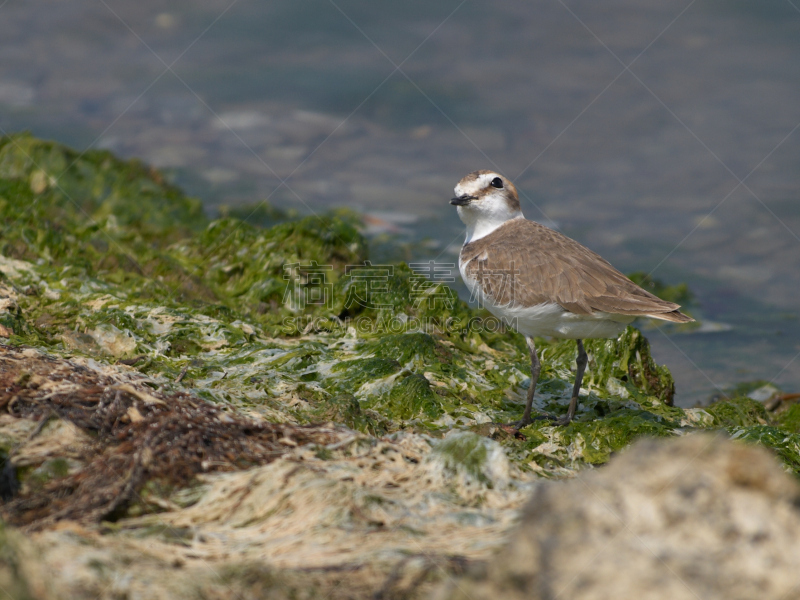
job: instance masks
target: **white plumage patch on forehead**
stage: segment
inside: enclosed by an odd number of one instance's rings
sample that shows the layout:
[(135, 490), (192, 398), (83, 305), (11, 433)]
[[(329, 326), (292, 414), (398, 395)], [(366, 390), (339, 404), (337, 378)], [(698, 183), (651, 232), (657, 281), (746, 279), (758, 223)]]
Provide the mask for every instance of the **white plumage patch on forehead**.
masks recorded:
[(491, 173), (471, 174), (465, 177), (455, 186), (454, 191), (456, 196), (469, 195), (477, 195), (480, 191), (489, 187), (490, 183), (495, 177), (500, 177), (497, 173), (489, 172)]

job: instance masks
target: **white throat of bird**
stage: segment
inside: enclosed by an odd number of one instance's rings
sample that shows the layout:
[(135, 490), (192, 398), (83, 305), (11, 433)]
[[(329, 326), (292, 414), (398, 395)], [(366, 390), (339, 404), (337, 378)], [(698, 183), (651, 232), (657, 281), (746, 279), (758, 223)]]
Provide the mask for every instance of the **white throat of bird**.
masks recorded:
[[(460, 218), (467, 228), (465, 243), (469, 243), (480, 239), (490, 234), (509, 220), (524, 217), (520, 209), (510, 207), (506, 198), (501, 193), (489, 193), (482, 196), (480, 200), (471, 202), (465, 206), (458, 206), (457, 211)], [(456, 194), (467, 193), (456, 188)]]

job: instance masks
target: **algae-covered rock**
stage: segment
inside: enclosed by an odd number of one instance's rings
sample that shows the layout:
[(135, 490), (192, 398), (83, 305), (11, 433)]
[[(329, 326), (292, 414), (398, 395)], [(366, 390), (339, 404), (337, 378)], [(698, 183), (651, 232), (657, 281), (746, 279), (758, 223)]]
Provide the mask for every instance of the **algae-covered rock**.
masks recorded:
[[(0, 249), (0, 317), (11, 342), (102, 361), (135, 360), (135, 368), (161, 385), (179, 379), (183, 387), (204, 399), (250, 410), (272, 421), (306, 423), (329, 420), (371, 433), (408, 429), (440, 436), (452, 428), (468, 430), (491, 423), (511, 422), (520, 416), (529, 382), (529, 362), (523, 338), (463, 303), (448, 286), (428, 280), (405, 264), (370, 264), (366, 244), (352, 215), (332, 214), (294, 219), (264, 230), (231, 216), (209, 222), (193, 201), (140, 163), (119, 161), (106, 152), (79, 153), (25, 134), (3, 139), (0, 148), (0, 213), (9, 224)], [(539, 421), (525, 430), (526, 440), (501, 439), (512, 459), (548, 476), (603, 461), (641, 435), (669, 436), (686, 427), (736, 427), (777, 426), (756, 402), (737, 394), (708, 408), (702, 417), (672, 406), (674, 383), (667, 369), (654, 364), (645, 336), (631, 326), (615, 340), (587, 340), (589, 363), (576, 422), (564, 429)], [(543, 366), (535, 408), (557, 414), (565, 412), (574, 370), (574, 342), (537, 339)]]
[[(651, 356), (648, 341), (637, 329), (630, 327), (617, 338), (609, 340), (601, 339), (585, 340), (585, 346), (590, 360), (584, 380), (585, 385), (604, 386), (612, 395), (624, 398), (642, 399), (649, 396), (654, 397), (664, 405), (671, 406), (675, 390), (674, 381), (668, 369), (657, 365)], [(549, 363), (548, 369), (570, 370), (575, 360), (574, 342), (562, 342), (554, 346), (552, 353), (544, 352)]]
[(403, 420), (409, 420), (415, 417), (421, 417), (433, 420), (440, 416), (443, 412), (439, 398), (431, 389), (430, 383), (422, 374), (414, 374), (407, 377), (393, 387), (390, 392), (388, 402), (383, 405), (391, 415)]
[(707, 407), (706, 410), (714, 419), (714, 424), (723, 427), (748, 426), (763, 425), (767, 423), (768, 416), (767, 411), (763, 404), (744, 396), (735, 396), (731, 398), (725, 398)]
[(448, 351), (438, 346), (434, 337), (424, 332), (414, 332), (403, 334), (390, 334), (382, 336), (370, 345), (369, 349), (376, 357), (396, 360), (400, 364), (405, 365), (411, 361), (416, 365), (429, 365), (433, 368), (447, 357)]
[[(411, 428), (440, 435), (449, 428), (515, 420), (521, 410), (530, 369), (523, 341), (516, 333), (488, 325), (485, 316), (470, 309), (446, 286), (429, 282), (407, 266), (369, 264), (365, 243), (351, 217), (328, 215), (280, 223), (264, 230), (232, 217), (207, 222), (197, 204), (163, 181), (158, 174), (134, 162), (121, 162), (104, 152), (83, 154), (24, 135), (4, 139), (0, 148), (4, 193), (0, 209), (12, 226), (3, 239), (2, 276), (5, 299), (0, 318), (16, 342), (107, 360), (144, 356), (136, 368), (157, 379), (182, 377), (184, 384), (206, 399), (247, 406), (270, 418), (304, 423), (339, 415), (339, 422), (367, 432)], [(653, 363), (645, 337), (632, 327), (615, 340), (588, 340), (590, 362), (576, 424), (563, 431), (541, 422), (527, 429), (528, 443), (507, 442), (512, 456), (538, 470), (600, 463), (639, 435), (668, 435), (692, 417), (671, 405), (674, 384), (668, 370)], [(544, 361), (536, 407), (553, 412), (564, 412), (574, 365), (573, 342), (537, 340)], [(708, 409), (714, 427), (754, 426), (752, 419), (736, 419), (729, 404)], [(54, 183), (31, 185), (43, 168), (64, 174)], [(342, 394), (351, 394), (363, 414), (335, 407)], [(383, 425), (364, 417), (370, 409), (388, 419)]]
[[(18, 215), (23, 221), (14, 224), (12, 235), (26, 225), (36, 230), (36, 216), (44, 217), (64, 230), (66, 236), (76, 233), (71, 229), (91, 228), (112, 219), (111, 227), (134, 228), (138, 234), (149, 238), (202, 227), (205, 222), (201, 203), (184, 195), (179, 189), (167, 183), (159, 172), (135, 160), (121, 161), (107, 151), (98, 150), (76, 151), (52, 141), (44, 141), (25, 133), (0, 138), (0, 191), (4, 212)], [(43, 231), (39, 228), (39, 243), (43, 243)], [(60, 250), (51, 246), (51, 252)]]
[(363, 408), (353, 394), (343, 393), (342, 394), (330, 397), (316, 403), (317, 408), (311, 410), (312, 420), (329, 421), (344, 425), (351, 429), (376, 436), (387, 434), (389, 421), (376, 411)]
[[(226, 218), (211, 222), (201, 234), (174, 245), (168, 251), (169, 255), (181, 263), (188, 272), (202, 273), (203, 281), (212, 288), (217, 296), (226, 299), (229, 305), (285, 334), (296, 334), (315, 318), (334, 318), (340, 311), (345, 299), (341, 279), (347, 265), (360, 265), (366, 260), (366, 244), (352, 222), (335, 216), (313, 216), (277, 225), (267, 230), (254, 227), (238, 219)], [(307, 315), (309, 320), (303, 319), (297, 315)]]
[[(742, 387), (703, 410), (673, 407), (674, 382), (667, 368), (654, 364), (645, 335), (631, 326), (615, 340), (587, 340), (588, 364), (575, 421), (565, 428), (538, 420), (515, 436), (498, 425), (520, 419), (530, 381), (530, 362), (524, 339), (484, 311), (470, 308), (453, 290), (414, 264), (373, 264), (357, 216), (342, 212), (291, 218), (265, 211), (258, 220), (275, 226), (256, 227), (241, 210), (210, 221), (197, 202), (136, 161), (121, 161), (106, 152), (78, 152), (24, 134), (0, 139), (0, 218), (5, 225), (0, 242), (0, 334), (6, 367), (0, 370), (0, 448), (20, 486), (4, 509), (9, 520), (46, 530), (69, 518), (84, 522), (95, 549), (81, 557), (103, 564), (101, 576), (77, 567), (83, 587), (101, 592), (146, 545), (135, 545), (133, 537), (168, 528), (152, 567), (155, 578), (201, 554), (230, 575), (233, 589), (299, 597), (339, 593), (330, 573), (363, 568), (363, 598), (391, 588), (412, 595), (431, 583), (435, 565), (485, 560), (502, 542), (529, 487), (542, 478), (567, 478), (605, 463), (640, 437), (675, 437), (697, 429), (716, 429), (742, 441), (772, 448), (791, 472), (800, 473), (799, 436), (793, 409), (773, 413)], [(575, 341), (536, 339), (543, 363), (534, 409), (554, 414), (566, 413), (575, 366)], [(178, 596), (194, 585), (198, 595), (214, 596), (218, 588), (193, 565), (175, 583)], [(315, 583), (302, 587), (303, 557), (329, 543), (317, 556)], [(152, 595), (152, 588), (129, 585), (123, 593)], [(94, 529), (102, 518), (118, 538)], [(272, 566), (262, 571), (251, 566), (262, 559)], [(186, 530), (202, 531), (187, 542)]]
[(491, 488), (501, 488), (510, 482), (510, 467), (507, 457), (500, 444), (490, 439), (471, 432), (454, 432), (435, 445), (429, 459), (430, 464), (439, 469), (446, 480), (455, 477), (463, 487), (467, 487), (478, 484)]
[(782, 428), (794, 433), (800, 434), (800, 404), (794, 404), (787, 409), (776, 416), (776, 420)]

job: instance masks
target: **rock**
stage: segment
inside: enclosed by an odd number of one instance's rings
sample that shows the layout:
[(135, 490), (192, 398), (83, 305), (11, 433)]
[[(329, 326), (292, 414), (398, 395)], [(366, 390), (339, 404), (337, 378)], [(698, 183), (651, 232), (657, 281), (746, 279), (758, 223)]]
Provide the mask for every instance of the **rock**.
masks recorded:
[(445, 439), (435, 445), (428, 460), (432, 473), (436, 473), (436, 478), (445, 481), (450, 480), (460, 486), (460, 496), (467, 498), (475, 494), (474, 489), (481, 495), (483, 487), (500, 490), (509, 486), (511, 478), (509, 473), (511, 469), (507, 457), (500, 444), (490, 439), (471, 432), (452, 431)]
[(342, 600), (357, 598), (420, 598), (428, 594), (438, 578), (464, 563), (487, 560), (500, 546), (530, 491), (520, 472), (510, 465), (498, 443), (470, 433), (459, 433), (439, 443), (409, 432), (377, 440), (361, 434), (346, 434), (333, 444), (287, 447), (285, 455), (271, 463), (241, 471), (203, 475), (203, 485), (184, 508), (173, 495), (171, 510), (105, 524), (104, 528), (84, 527), (70, 520), (30, 535), (31, 546), (41, 555), (36, 560), (51, 566), (61, 597), (200, 598), (290, 598)]
[(20, 533), (13, 530), (0, 523), (0, 588), (7, 597), (17, 600), (49, 600), (58, 598), (49, 575), (41, 560), (41, 555), (36, 551), (35, 546)]
[(484, 569), (443, 585), (432, 597), (436, 600), (540, 599), (567, 598), (578, 600), (603, 598), (743, 600), (755, 598), (779, 600), (797, 596), (800, 565), (800, 487), (766, 450), (733, 442), (719, 435), (698, 434), (668, 441), (650, 439), (640, 441), (602, 470), (584, 473), (570, 482), (540, 484), (523, 511), (522, 521), (510, 543)]

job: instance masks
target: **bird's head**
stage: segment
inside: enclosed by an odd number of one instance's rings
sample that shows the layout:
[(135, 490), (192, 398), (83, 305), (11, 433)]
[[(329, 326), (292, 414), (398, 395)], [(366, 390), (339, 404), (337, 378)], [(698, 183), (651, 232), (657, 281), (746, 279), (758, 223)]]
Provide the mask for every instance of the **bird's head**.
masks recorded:
[(517, 190), (513, 183), (503, 176), (493, 171), (485, 170), (473, 172), (462, 178), (454, 188), (455, 197), (449, 202), (457, 207), (459, 216), (468, 228), (468, 239), (476, 239), (485, 235), (510, 219), (522, 217)]

